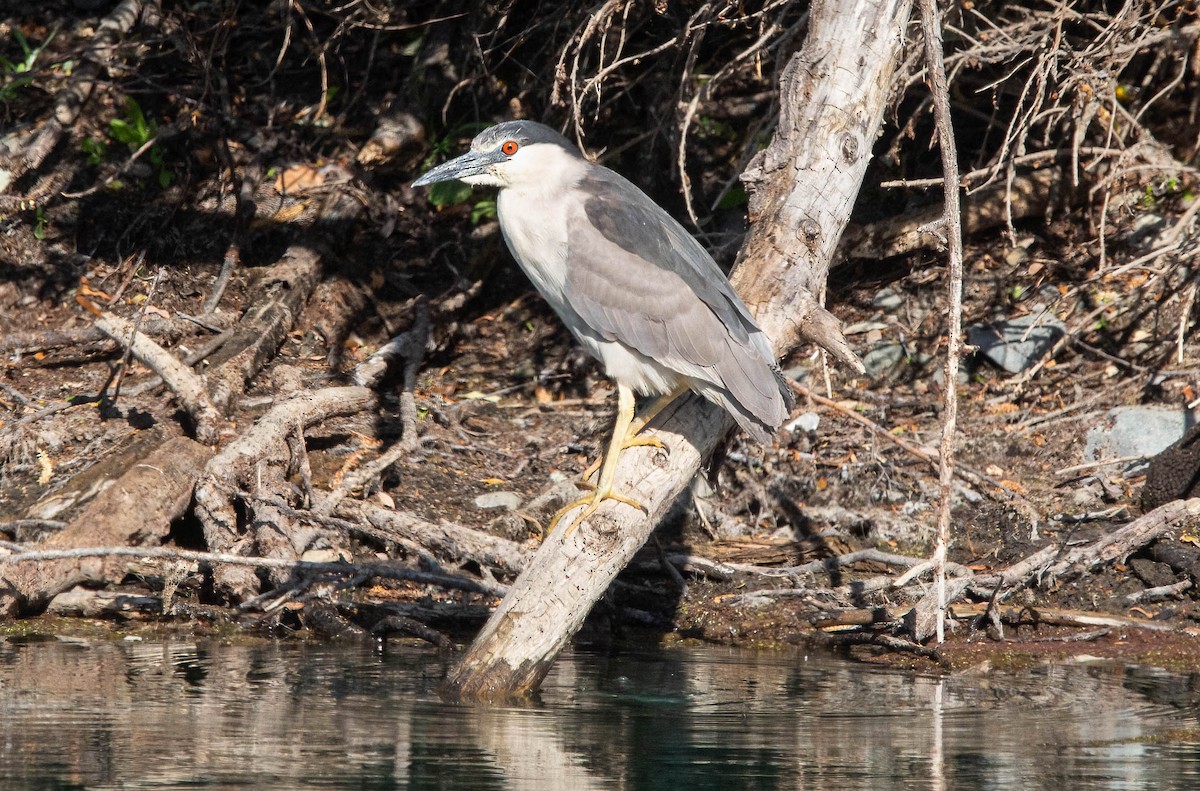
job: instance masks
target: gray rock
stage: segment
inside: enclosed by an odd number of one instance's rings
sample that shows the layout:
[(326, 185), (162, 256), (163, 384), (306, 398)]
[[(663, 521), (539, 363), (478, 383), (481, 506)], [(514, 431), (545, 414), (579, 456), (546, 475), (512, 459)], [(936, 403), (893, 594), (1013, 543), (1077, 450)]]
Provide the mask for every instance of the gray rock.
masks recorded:
[(1125, 406), (1109, 410), (1100, 421), (1087, 432), (1087, 442), (1084, 454), (1086, 459), (1099, 460), (1132, 456), (1153, 456), (1168, 447), (1181, 437), (1195, 422), (1193, 415), (1186, 409), (1145, 406)]
[(979, 347), (979, 353), (1002, 369), (1011, 373), (1017, 373), (1035, 364), (1065, 333), (1065, 325), (1052, 314), (1038, 312), (1029, 315), (996, 322), (988, 325), (979, 324), (968, 327), (968, 342), (972, 345)]
[(510, 491), (498, 491), (483, 494), (476, 497), (474, 503), (477, 508), (484, 509), (503, 509), (511, 511), (520, 507), (522, 499), (518, 493)]
[(898, 343), (885, 343), (874, 348), (863, 357), (863, 363), (869, 376), (873, 378), (884, 378), (894, 374), (895, 370), (904, 363), (906, 354), (903, 345)]
[(903, 297), (891, 288), (886, 288), (881, 290), (873, 297), (872, 302), (873, 306), (886, 312), (893, 312), (899, 309), (903, 303)]
[(784, 428), (790, 433), (804, 432), (805, 433), (813, 433), (817, 431), (820, 423), (820, 416), (812, 412), (805, 412), (786, 424)]

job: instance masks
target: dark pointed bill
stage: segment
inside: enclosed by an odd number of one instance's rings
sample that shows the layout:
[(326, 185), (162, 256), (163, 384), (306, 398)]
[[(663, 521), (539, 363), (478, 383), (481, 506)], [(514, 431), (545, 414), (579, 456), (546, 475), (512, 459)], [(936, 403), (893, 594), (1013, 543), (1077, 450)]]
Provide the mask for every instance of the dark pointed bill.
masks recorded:
[(471, 151), (431, 169), (414, 181), (412, 186), (416, 187), (478, 175), (482, 173), (490, 166), (497, 163), (506, 158), (502, 151), (496, 150), (481, 152)]

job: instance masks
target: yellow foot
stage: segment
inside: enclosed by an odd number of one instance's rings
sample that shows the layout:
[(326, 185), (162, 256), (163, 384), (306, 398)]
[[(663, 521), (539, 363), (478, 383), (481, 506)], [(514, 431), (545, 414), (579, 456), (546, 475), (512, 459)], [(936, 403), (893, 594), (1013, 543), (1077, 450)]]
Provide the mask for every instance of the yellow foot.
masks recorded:
[[(563, 538), (567, 538), (578, 528), (580, 524), (595, 513), (601, 503), (605, 500), (613, 500), (645, 512), (648, 510), (637, 501), (625, 496), (611, 492), (604, 493), (597, 491), (591, 495), (576, 500), (559, 509), (550, 522), (551, 527), (546, 536), (552, 535), (561, 520), (571, 511), (582, 505), (588, 506), (571, 523), (566, 529)], [(584, 487), (591, 485), (583, 482)]]
[[(652, 447), (669, 452), (669, 447), (662, 442), (656, 435), (639, 435), (628, 436), (621, 445), (622, 450), (632, 447)], [(591, 486), (588, 481), (602, 466), (604, 456), (600, 456), (585, 470), (581, 477), (581, 485)]]

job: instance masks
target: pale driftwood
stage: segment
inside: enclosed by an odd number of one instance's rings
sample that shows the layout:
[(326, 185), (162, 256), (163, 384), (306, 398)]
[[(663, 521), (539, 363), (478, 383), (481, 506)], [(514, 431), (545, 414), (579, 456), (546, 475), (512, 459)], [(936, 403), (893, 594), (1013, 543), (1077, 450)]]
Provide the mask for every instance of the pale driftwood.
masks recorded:
[[(789, 349), (802, 337), (812, 339), (857, 369), (860, 365), (841, 336), (836, 320), (818, 304), (831, 258), (864, 175), (878, 131), (909, 15), (909, 0), (861, 0), (851, 3), (817, 3), (811, 11), (808, 36), (803, 49), (784, 72), (781, 82), (781, 116), (775, 139), (746, 172), (754, 224), (734, 274), (733, 281), (780, 352)], [(679, 400), (663, 417), (658, 434), (671, 453), (635, 447), (623, 452), (614, 487), (645, 506), (645, 513), (611, 500), (568, 538), (562, 528), (573, 520), (568, 513), (527, 567), (462, 660), (447, 674), (447, 690), (465, 697), (500, 699), (528, 694), (540, 684), (552, 662), (620, 570), (626, 565), (732, 424), (727, 414), (694, 396)]]
[(1157, 539), (1172, 530), (1186, 526), (1194, 526), (1200, 519), (1200, 497), (1186, 500), (1178, 500), (1165, 504), (1088, 544), (1067, 549), (1040, 574), (1040, 578), (1052, 580), (1077, 577), (1096, 567), (1125, 559), (1131, 553)]
[(76, 587), (56, 595), (48, 604), (46, 610), (49, 614), (67, 617), (97, 618), (102, 616), (127, 615), (132, 612), (160, 615), (163, 610), (163, 600), (158, 596)]
[[(177, 437), (158, 445), (156, 449), (125, 469), (119, 477), (97, 482), (105, 487), (72, 518), (67, 527), (36, 544), (37, 550), (61, 550), (100, 543), (122, 546), (149, 544), (156, 545), (166, 538), (172, 520), (182, 515), (190, 503), (196, 473), (212, 454), (207, 447), (185, 437)], [(96, 559), (89, 561), (77, 559), (55, 563), (42, 563), (4, 569), (0, 603), (0, 615), (13, 615), (38, 608), (56, 594), (82, 582), (118, 582), (125, 572), (125, 566)]]
[(317, 515), (329, 515), (347, 495), (375, 480), (400, 459), (411, 454), (420, 445), (417, 430), (418, 414), (414, 393), (420, 368), (429, 338), (430, 326), (428, 305), (422, 300), (417, 302), (412, 328), (393, 339), (356, 368), (354, 378), (356, 384), (367, 387), (376, 387), (387, 370), (390, 361), (398, 357), (404, 359), (403, 384), (399, 399), (402, 430), (401, 438), (378, 458), (358, 469), (348, 473), (340, 483), (312, 508)]
[[(310, 232), (306, 238), (289, 246), (279, 260), (253, 282), (244, 301), (247, 307), (236, 326), (223, 333), (224, 343), (208, 358), (209, 368), (206, 378), (213, 403), (226, 414), (232, 414), (246, 386), (274, 356), (314, 291), (322, 273), (323, 253), (320, 246), (336, 240), (317, 240)], [(341, 191), (334, 190), (317, 212), (322, 222), (332, 225), (349, 225), (362, 211), (361, 203)]]
[[(1020, 588), (1033, 584), (1051, 584), (1058, 580), (1074, 578), (1096, 567), (1122, 559), (1172, 530), (1200, 521), (1200, 498), (1170, 502), (1109, 533), (1090, 543), (1065, 549), (1050, 545), (998, 573), (956, 577), (947, 584), (945, 603), (949, 605), (969, 590), (983, 596), (995, 591), (997, 601), (1002, 601)], [(915, 637), (921, 641), (932, 635), (938, 604), (935, 593), (929, 592), (912, 609), (911, 622)]]
[[(118, 346), (110, 340), (110, 336), (94, 326), (66, 330), (20, 331), (0, 335), (0, 355), (19, 354), (73, 347), (89, 348), (99, 346), (98, 351), (112, 350)], [(165, 341), (177, 342), (200, 327), (223, 329), (223, 317), (208, 317), (202, 325), (183, 316), (169, 319), (151, 318), (142, 322), (140, 332), (148, 336)]]
[(209, 445), (217, 444), (224, 421), (210, 400), (203, 378), (165, 349), (145, 335), (135, 331), (133, 323), (112, 314), (105, 313), (95, 321), (95, 326), (109, 336), (130, 349), (134, 357), (154, 371), (175, 394), (180, 404), (194, 421), (196, 437), (199, 441)]
[(318, 251), (309, 246), (298, 243), (288, 248), (284, 255), (251, 286), (246, 301), (247, 309), (234, 327), (224, 333), (225, 342), (208, 360), (210, 367), (206, 377), (212, 403), (225, 414), (232, 414), (246, 386), (278, 350), (310, 296), (321, 274), (321, 257)]
[[(1079, 628), (1089, 627), (1136, 628), (1154, 631), (1183, 633), (1193, 635), (1200, 634), (1200, 630), (1114, 614), (1015, 605), (993, 606), (986, 603), (972, 604), (953, 604), (948, 607), (949, 616), (957, 620), (968, 620), (994, 614), (997, 619), (1008, 624), (1060, 626)], [(813, 626), (823, 630), (836, 630), (845, 628), (889, 625), (900, 622), (906, 615), (905, 609), (900, 607), (854, 608), (842, 610), (814, 619)]]
[(1156, 601), (1168, 598), (1175, 598), (1179, 596), (1185, 591), (1192, 587), (1194, 583), (1188, 578), (1175, 583), (1151, 588), (1135, 592), (1126, 596), (1125, 601), (1130, 604)]
[(391, 510), (360, 501), (345, 501), (338, 506), (337, 513), (344, 518), (367, 523), (380, 532), (417, 543), (439, 557), (458, 563), (473, 561), (485, 567), (511, 574), (519, 572), (533, 555), (532, 549), (512, 541), (483, 532), (448, 522), (432, 523), (409, 513)]
[[(375, 405), (375, 393), (364, 387), (335, 387), (300, 394), (274, 406), (248, 431), (230, 444), (208, 463), (196, 487), (196, 513), (201, 522), (206, 544), (211, 551), (236, 555), (254, 554), (291, 561), (304, 549), (294, 545), (298, 537), (290, 534), (291, 518), (268, 502), (253, 501), (246, 504), (255, 514), (247, 530), (240, 529), (234, 498), (239, 491), (286, 497), (290, 491), (287, 482), (293, 460), (287, 443), (292, 433), (334, 416), (354, 414)], [(241, 602), (257, 594), (259, 585), (252, 568), (228, 565), (214, 570), (214, 582), (220, 596)]]

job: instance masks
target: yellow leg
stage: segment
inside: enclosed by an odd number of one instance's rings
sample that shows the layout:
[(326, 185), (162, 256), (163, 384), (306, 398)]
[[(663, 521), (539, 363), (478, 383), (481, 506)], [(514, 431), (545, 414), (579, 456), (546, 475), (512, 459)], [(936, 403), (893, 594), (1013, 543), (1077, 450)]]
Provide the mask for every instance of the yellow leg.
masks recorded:
[(652, 421), (667, 407), (675, 400), (691, 389), (686, 385), (678, 385), (670, 392), (659, 396), (647, 408), (643, 410), (642, 414), (632, 421), (629, 431), (631, 437), (635, 436), (647, 425)]
[(586, 505), (585, 509), (568, 527), (564, 536), (569, 536), (581, 523), (595, 512), (604, 499), (613, 499), (644, 511), (642, 506), (634, 500), (612, 493), (612, 486), (618, 464), (620, 452), (626, 445), (634, 419), (635, 402), (632, 390), (625, 385), (618, 383), (618, 406), (616, 422), (608, 447), (602, 458), (599, 478), (594, 492), (590, 495), (575, 501), (565, 506), (556, 513), (551, 523), (551, 533), (561, 519), (569, 512), (582, 505)]
[[(690, 389), (685, 385), (679, 385), (669, 393), (661, 395), (652, 402), (642, 413), (631, 421), (626, 435), (622, 443), (622, 449), (637, 446), (648, 446), (665, 449), (664, 444), (655, 436), (641, 436), (639, 432), (678, 397)], [(600, 467), (606, 456), (601, 456), (586, 469), (582, 476), (582, 481), (587, 482)]]

